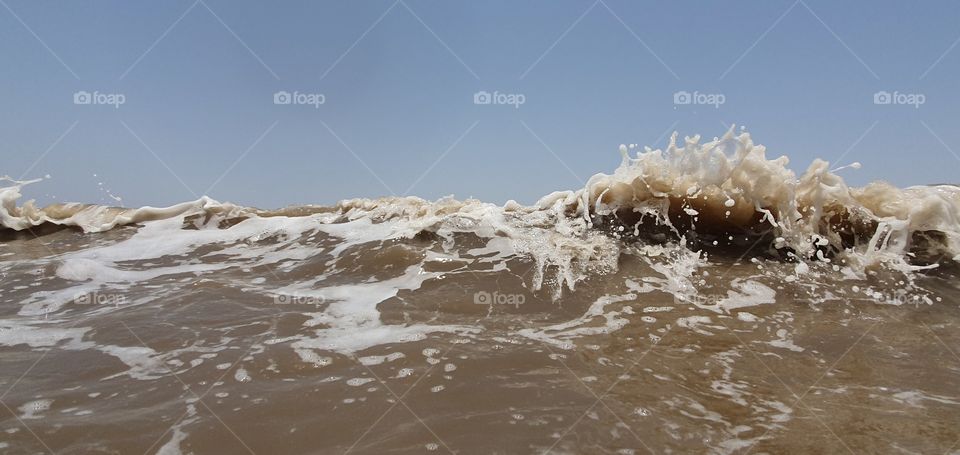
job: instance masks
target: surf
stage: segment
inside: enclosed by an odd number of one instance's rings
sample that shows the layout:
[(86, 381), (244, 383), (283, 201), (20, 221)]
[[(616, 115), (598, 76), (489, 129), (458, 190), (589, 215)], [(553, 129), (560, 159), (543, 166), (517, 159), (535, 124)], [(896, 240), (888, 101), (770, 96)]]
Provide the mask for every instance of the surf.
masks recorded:
[[(488, 240), (505, 254), (524, 254), (536, 264), (531, 285), (537, 291), (549, 280), (556, 295), (592, 275), (616, 272), (621, 251), (635, 244), (653, 245), (675, 243), (705, 255), (761, 255), (786, 262), (820, 262), (834, 264), (835, 271), (860, 276), (876, 266), (905, 272), (921, 272), (960, 260), (960, 188), (954, 185), (935, 185), (898, 188), (881, 181), (862, 187), (850, 187), (829, 163), (817, 158), (799, 177), (789, 167), (789, 157), (767, 158), (767, 148), (754, 142), (749, 132), (732, 127), (723, 135), (704, 142), (699, 135), (680, 139), (675, 132), (664, 150), (621, 145), (622, 162), (611, 174), (597, 173), (580, 189), (552, 192), (531, 205), (522, 205), (512, 200), (501, 206), (476, 200), (459, 200), (449, 197), (430, 202), (416, 197), (343, 200), (331, 207), (301, 206), (267, 210), (219, 202), (207, 197), (166, 207), (125, 208), (75, 203), (56, 204), (38, 208), (32, 200), (16, 205), (25, 186), (39, 183), (42, 179), (19, 181), (4, 177), (8, 185), (0, 189), (0, 225), (6, 238), (65, 228), (79, 229), (92, 235), (119, 227), (181, 218), (181, 229), (218, 229), (228, 231), (246, 220), (256, 219), (279, 228), (294, 218), (309, 217), (316, 228), (343, 239), (342, 248), (375, 240), (436, 237), (453, 246), (464, 233)], [(845, 167), (859, 168), (859, 162)]]

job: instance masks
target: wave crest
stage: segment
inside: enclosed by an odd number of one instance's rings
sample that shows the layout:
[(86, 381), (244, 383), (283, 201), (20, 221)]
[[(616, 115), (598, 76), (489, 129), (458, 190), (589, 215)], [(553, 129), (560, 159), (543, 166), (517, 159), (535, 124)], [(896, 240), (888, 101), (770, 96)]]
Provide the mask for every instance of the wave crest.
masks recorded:
[[(344, 200), (332, 207), (310, 206), (263, 210), (218, 202), (206, 197), (164, 208), (144, 207), (132, 209), (79, 204), (57, 204), (38, 209), (31, 200), (17, 207), (22, 187), (35, 182), (1, 178), (13, 184), (0, 189), (0, 224), (6, 231), (21, 231), (40, 226), (74, 226), (86, 232), (102, 232), (118, 226), (183, 216), (185, 228), (214, 227), (226, 229), (248, 218), (317, 217), (318, 224), (349, 242), (415, 238), (425, 233), (442, 238), (446, 248), (452, 248), (464, 232), (485, 239), (501, 239), (498, 248), (533, 259), (533, 289), (549, 282), (555, 289), (570, 288), (591, 274), (615, 271), (622, 247), (634, 242), (653, 243), (678, 242), (695, 251), (731, 252), (742, 257), (755, 251), (791, 261), (819, 260), (841, 265), (856, 274), (882, 264), (907, 272), (937, 267), (940, 262), (960, 260), (960, 188), (953, 185), (917, 186), (901, 189), (880, 181), (853, 189), (822, 160), (815, 160), (799, 178), (788, 166), (788, 157), (766, 158), (766, 147), (754, 143), (749, 133), (732, 128), (721, 137), (702, 144), (700, 136), (686, 137), (681, 145), (675, 132), (665, 150), (642, 149), (631, 156), (632, 147), (620, 146), (623, 161), (612, 174), (596, 174), (579, 190), (553, 192), (529, 207), (509, 200), (503, 207), (475, 200), (460, 201), (449, 197), (431, 202), (415, 197)], [(347, 225), (367, 233), (348, 232), (343, 226)]]

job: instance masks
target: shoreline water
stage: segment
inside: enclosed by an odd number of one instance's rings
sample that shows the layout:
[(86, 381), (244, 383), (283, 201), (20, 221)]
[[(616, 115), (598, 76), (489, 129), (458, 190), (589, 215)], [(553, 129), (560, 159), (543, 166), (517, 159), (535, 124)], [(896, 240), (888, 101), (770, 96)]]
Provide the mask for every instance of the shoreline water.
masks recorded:
[(1, 448), (15, 452), (262, 453), (507, 453), (782, 452), (786, 450), (877, 452), (951, 452), (960, 438), (955, 423), (960, 416), (960, 294), (957, 249), (960, 190), (950, 185), (899, 189), (883, 184), (851, 189), (821, 161), (799, 178), (788, 173), (785, 159), (767, 160), (761, 147), (732, 130), (721, 139), (702, 144), (693, 139), (661, 151), (624, 152), (624, 162), (612, 175), (597, 174), (582, 190), (552, 193), (531, 206), (414, 198), (352, 199), (330, 207), (299, 207), (265, 211), (202, 199), (165, 208), (126, 209), (73, 205), (40, 208), (17, 203), (23, 181), (1, 189), (3, 238), (0, 242), (0, 350), (3, 354), (0, 397), (8, 412), (0, 421)]

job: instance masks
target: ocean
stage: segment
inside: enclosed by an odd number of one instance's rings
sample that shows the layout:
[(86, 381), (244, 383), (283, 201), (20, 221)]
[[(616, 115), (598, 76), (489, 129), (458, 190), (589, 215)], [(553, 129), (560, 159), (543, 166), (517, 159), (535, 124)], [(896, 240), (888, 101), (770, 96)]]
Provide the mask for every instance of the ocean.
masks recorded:
[(23, 188), (37, 182), (3, 179), (0, 214), (0, 450), (9, 453), (374, 453), (960, 453), (960, 186), (944, 184), (898, 188), (882, 182), (851, 188), (826, 161), (817, 160), (801, 175), (789, 170), (787, 157), (769, 159), (748, 133), (732, 131), (711, 141), (674, 136), (665, 151), (622, 146), (623, 163), (610, 174), (597, 174), (581, 189), (548, 194), (532, 205), (407, 197), (344, 200), (332, 206), (297, 206), (267, 211), (203, 198), (164, 208), (58, 204), (42, 208), (20, 200)]

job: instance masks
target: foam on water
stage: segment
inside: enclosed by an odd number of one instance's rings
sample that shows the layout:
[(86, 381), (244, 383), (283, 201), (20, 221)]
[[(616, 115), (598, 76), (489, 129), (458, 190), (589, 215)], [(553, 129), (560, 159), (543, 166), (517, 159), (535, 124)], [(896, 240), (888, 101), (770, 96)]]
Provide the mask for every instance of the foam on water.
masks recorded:
[[(311, 333), (272, 339), (265, 344), (288, 343), (301, 360), (322, 368), (335, 360), (323, 353), (354, 354), (376, 346), (422, 340), (432, 333), (447, 333), (470, 338), (483, 330), (479, 326), (436, 322), (383, 323), (380, 303), (421, 289), (426, 282), (446, 277), (437, 264), (470, 264), (490, 267), (473, 274), (506, 271), (513, 260), (532, 264), (530, 275), (523, 274), (524, 286), (535, 293), (545, 287), (554, 301), (592, 277), (616, 273), (627, 258), (645, 264), (652, 272), (620, 281), (620, 290), (590, 298), (588, 309), (573, 319), (519, 330), (516, 335), (562, 348), (571, 348), (575, 339), (620, 331), (632, 314), (644, 312), (644, 322), (656, 325), (673, 306), (660, 304), (644, 308), (628, 304), (642, 294), (668, 295), (672, 305), (690, 305), (751, 323), (757, 319), (743, 308), (774, 303), (780, 291), (762, 280), (764, 262), (756, 260), (757, 277), (730, 279), (728, 288), (706, 297), (701, 291), (714, 248), (732, 250), (742, 258), (755, 247), (768, 260), (795, 264), (784, 282), (814, 282), (828, 275), (857, 281), (881, 270), (901, 274), (902, 289), (910, 289), (914, 274), (960, 258), (960, 188), (948, 185), (899, 188), (880, 182), (852, 189), (824, 161), (817, 160), (799, 177), (787, 167), (788, 158), (767, 159), (765, 147), (755, 144), (749, 134), (731, 129), (722, 137), (702, 144), (698, 135), (680, 142), (674, 133), (666, 150), (647, 149), (632, 156), (622, 147), (622, 164), (611, 174), (595, 174), (581, 190), (553, 192), (529, 207), (510, 201), (502, 207), (474, 200), (459, 201), (450, 197), (431, 202), (414, 197), (344, 200), (332, 207), (295, 207), (272, 211), (241, 207), (204, 198), (164, 208), (145, 207), (133, 209), (62, 203), (38, 209), (31, 200), (17, 206), (23, 187), (38, 182), (1, 179), (11, 184), (0, 189), (0, 223), (6, 234), (53, 226), (70, 226), (93, 234), (131, 223), (139, 226), (128, 238), (56, 255), (55, 283), (19, 299), (18, 317), (54, 316), (79, 296), (107, 289), (118, 293), (151, 282), (198, 282), (215, 273), (264, 267), (257, 278), (236, 283), (243, 291), (270, 299), (288, 296), (312, 299), (316, 308), (303, 313)], [(349, 281), (337, 278), (362, 245), (421, 239), (435, 240), (439, 246), (377, 278)], [(85, 328), (49, 329), (42, 323), (0, 319), (0, 344), (42, 347), (58, 344), (67, 349), (89, 349)], [(161, 373), (173, 354), (102, 344), (97, 349), (122, 361), (131, 377), (147, 380)], [(866, 286), (848, 292), (836, 288), (823, 291), (823, 297), (861, 295), (904, 303), (904, 295)], [(323, 259), (325, 271), (289, 280), (274, 280), (277, 273), (289, 273), (304, 262)], [(708, 336), (718, 323), (705, 315), (676, 320), (676, 325)], [(149, 304), (162, 295), (143, 295), (126, 303), (129, 308)], [(391, 360), (385, 355), (362, 357), (371, 366)], [(784, 335), (771, 342), (790, 350), (792, 341)], [(922, 304), (934, 301), (921, 295)]]
[(315, 357), (309, 350), (331, 350), (346, 354), (350, 354), (377, 345), (419, 340), (427, 333), (442, 332), (467, 334), (475, 332), (476, 328), (444, 325), (410, 324), (401, 326), (382, 324), (378, 304), (396, 295), (399, 290), (416, 290), (427, 279), (439, 275), (423, 272), (420, 266), (412, 266), (400, 277), (379, 282), (328, 287), (318, 291), (301, 288), (280, 290), (281, 292), (318, 298), (331, 303), (322, 311), (308, 314), (312, 317), (305, 325), (310, 326), (320, 326), (313, 337), (301, 337), (290, 344), (303, 359)]
[[(731, 129), (723, 137), (701, 144), (699, 136), (687, 137), (681, 145), (675, 132), (666, 151), (647, 149), (632, 156), (622, 147), (623, 163), (611, 174), (595, 174), (582, 190), (554, 192), (527, 208), (511, 201), (503, 207), (472, 200), (458, 201), (448, 197), (432, 203), (414, 197), (346, 200), (331, 208), (294, 208), (271, 212), (219, 203), (206, 197), (166, 208), (125, 209), (77, 204), (59, 204), (39, 209), (31, 201), (16, 206), (22, 187), (38, 180), (20, 182), (5, 178), (11, 185), (0, 189), (0, 225), (18, 231), (45, 224), (76, 226), (88, 232), (99, 232), (121, 225), (159, 220), (176, 220), (183, 224), (191, 214), (193, 222), (249, 218), (257, 220), (227, 229), (201, 229), (190, 235), (169, 236), (165, 229), (142, 228), (164, 236), (165, 242), (140, 244), (150, 248), (164, 248), (169, 253), (183, 250), (184, 246), (249, 238), (253, 230), (277, 231), (278, 225), (298, 224), (282, 214), (305, 214), (311, 225), (343, 241), (331, 254), (335, 256), (351, 246), (375, 240), (409, 238), (429, 231), (453, 243), (454, 234), (468, 232), (481, 237), (507, 239), (510, 252), (528, 256), (536, 262), (532, 288), (539, 289), (546, 280), (570, 289), (591, 274), (615, 271), (621, 246), (617, 239), (661, 228), (689, 241), (687, 233), (720, 233), (721, 240), (748, 232), (768, 232), (776, 238), (775, 249), (795, 260), (816, 259), (827, 261), (841, 259), (855, 275), (881, 263), (907, 271), (936, 264), (917, 264), (913, 256), (956, 258), (960, 252), (960, 188), (949, 185), (897, 188), (879, 181), (862, 188), (851, 188), (821, 160), (815, 160), (799, 178), (789, 168), (786, 156), (767, 160), (765, 147), (755, 144), (749, 134)], [(611, 234), (597, 228), (611, 224), (616, 227)], [(78, 267), (74, 263), (64, 270), (65, 275)], [(505, 250), (505, 242), (494, 246)]]

